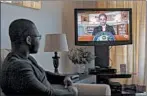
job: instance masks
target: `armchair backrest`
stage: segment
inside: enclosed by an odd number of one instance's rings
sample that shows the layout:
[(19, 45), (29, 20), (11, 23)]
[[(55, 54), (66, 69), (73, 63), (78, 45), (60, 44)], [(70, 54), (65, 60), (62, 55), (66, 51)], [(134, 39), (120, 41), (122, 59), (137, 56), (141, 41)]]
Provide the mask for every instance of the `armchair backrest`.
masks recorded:
[[(9, 52), (11, 52), (11, 49), (1, 49), (1, 55), (0, 62), (1, 66), (0, 64), (0, 71), (2, 67), (1, 67), (3, 63), (4, 59), (5, 59)], [(1, 91), (1, 87), (0, 90), (0, 96), (7, 96)]]
[(1, 49), (1, 57), (0, 59), (1, 65), (8, 54), (9, 53), (11, 52), (11, 49)]

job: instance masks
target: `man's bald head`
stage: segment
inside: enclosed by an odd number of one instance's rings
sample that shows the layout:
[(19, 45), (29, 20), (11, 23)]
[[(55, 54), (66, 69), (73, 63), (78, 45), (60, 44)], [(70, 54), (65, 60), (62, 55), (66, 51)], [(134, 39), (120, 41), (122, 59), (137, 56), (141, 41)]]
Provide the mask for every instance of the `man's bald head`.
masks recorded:
[(18, 19), (16, 20), (15, 20), (10, 24), (9, 29), (9, 34), (11, 42), (15, 44), (20, 44), (24, 42), (25, 38), (29, 35), (33, 34), (32, 31), (33, 33), (32, 29), (33, 31), (33, 26), (35, 26), (35, 25), (32, 21), (25, 19)]

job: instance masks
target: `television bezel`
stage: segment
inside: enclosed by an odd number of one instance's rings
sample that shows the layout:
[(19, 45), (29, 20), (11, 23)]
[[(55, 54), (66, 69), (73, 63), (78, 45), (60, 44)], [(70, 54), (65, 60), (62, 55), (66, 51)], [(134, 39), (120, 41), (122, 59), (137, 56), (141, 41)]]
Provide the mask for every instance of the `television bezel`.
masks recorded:
[[(74, 23), (75, 27), (75, 45), (82, 46), (98, 46), (105, 45), (110, 46), (125, 45), (132, 44), (132, 8), (75, 8), (74, 11), (74, 21), (75, 25)], [(119, 41), (98, 41), (100, 42), (96, 41), (78, 41), (78, 24), (77, 19), (78, 15), (77, 17), (79, 11), (129, 11), (129, 37), (130, 39), (126, 41), (127, 40)]]

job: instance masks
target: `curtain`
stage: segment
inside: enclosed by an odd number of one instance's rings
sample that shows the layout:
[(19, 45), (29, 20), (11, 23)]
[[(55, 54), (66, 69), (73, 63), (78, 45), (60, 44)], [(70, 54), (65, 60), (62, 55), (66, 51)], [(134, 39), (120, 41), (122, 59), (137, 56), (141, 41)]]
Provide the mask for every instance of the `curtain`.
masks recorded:
[[(147, 92), (147, 64), (145, 64), (145, 80), (146, 90), (146, 94)], [(146, 61), (144, 62), (147, 62), (147, 50), (146, 50), (145, 55), (145, 59)], [(146, 14), (147, 12), (147, 0), (146, 2)], [(146, 15), (146, 25), (147, 23), (147, 13)], [(146, 39), (146, 47), (147, 49), (147, 39)], [(147, 28), (146, 27), (146, 32), (147, 32)], [(146, 36), (147, 37), (147, 34), (146, 35)]]
[(132, 8), (132, 28), (133, 40), (133, 44), (129, 45), (117, 46), (113, 46), (110, 50), (110, 64), (112, 68), (116, 68), (119, 73), (120, 69), (120, 64), (126, 64), (127, 68), (127, 72), (132, 74), (132, 77), (129, 79), (118, 79), (121, 83), (136, 84), (141, 84), (141, 85), (145, 84), (145, 48), (146, 30), (146, 2), (145, 0), (127, 1), (126, 0), (122, 1), (116, 0), (118, 1), (111, 0), (109, 1), (97, 1), (97, 7), (100, 8)]

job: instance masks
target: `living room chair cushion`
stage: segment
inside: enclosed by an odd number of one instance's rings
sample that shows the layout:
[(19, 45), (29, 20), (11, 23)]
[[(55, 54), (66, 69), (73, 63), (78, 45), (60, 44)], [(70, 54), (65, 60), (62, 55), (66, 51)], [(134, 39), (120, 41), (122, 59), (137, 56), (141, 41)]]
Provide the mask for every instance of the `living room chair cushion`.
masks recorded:
[[(1, 49), (1, 56), (0, 60), (1, 64), (0, 62), (1, 66), (0, 64), (0, 69), (3, 69), (1, 68), (4, 60), (8, 54), (9, 53), (11, 52), (11, 49)], [(0, 96), (6, 96), (2, 91), (0, 87)]]
[(0, 58), (1, 62), (0, 60), (1, 63), (1, 65), (8, 54), (9, 53), (11, 52), (11, 49), (1, 49), (1, 60)]

